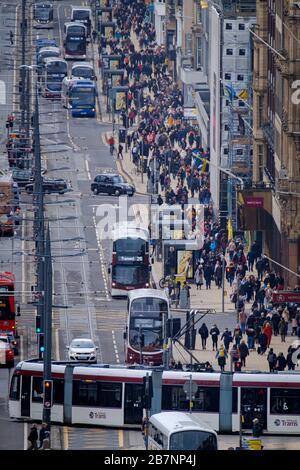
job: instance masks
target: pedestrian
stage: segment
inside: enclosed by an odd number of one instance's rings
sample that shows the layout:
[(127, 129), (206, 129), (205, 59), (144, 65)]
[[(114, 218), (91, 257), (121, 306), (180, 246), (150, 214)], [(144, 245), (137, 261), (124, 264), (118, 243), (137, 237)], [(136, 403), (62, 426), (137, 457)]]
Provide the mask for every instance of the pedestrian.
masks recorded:
[(277, 336), (279, 333), (279, 327), (278, 327), (280, 320), (280, 316), (277, 310), (278, 309), (273, 309), (272, 318), (272, 320), (271, 318), (273, 328), (274, 336)]
[(179, 304), (179, 308), (184, 309), (189, 309), (190, 307), (190, 291), (191, 287), (188, 285), (186, 281), (183, 284), (182, 288), (180, 289)]
[(213, 351), (218, 349), (218, 337), (220, 333), (220, 332), (216, 324), (214, 324), (210, 331), (210, 333), (212, 340)]
[(221, 345), (218, 351), (217, 352), (215, 357), (216, 357), (218, 361), (218, 365), (220, 366), (221, 371), (224, 371), (226, 363), (227, 353), (226, 349)]
[(222, 285), (223, 272), (221, 264), (218, 260), (215, 266), (214, 273), (214, 274), (216, 286), (220, 289)]
[(39, 432), (39, 447), (37, 448), (41, 449), (43, 446), (44, 440), (48, 438), (49, 439), (50, 434), (48, 425), (46, 424), (48, 423), (43, 422)]
[(95, 43), (98, 35), (96, 30), (93, 30), (92, 33), (93, 42)]
[(270, 348), (270, 350), (267, 357), (267, 360), (269, 364), (269, 370), (270, 372), (274, 372), (276, 366), (277, 358), (276, 354), (274, 353), (273, 348)]
[(285, 318), (281, 318), (281, 319), (278, 326), (279, 327), (279, 331), (281, 336), (281, 342), (285, 342), (285, 340), (287, 333), (288, 327), (288, 323), (283, 319)]
[(118, 150), (117, 159), (122, 159), (123, 161), (123, 147), (121, 143), (120, 143), (118, 147)]
[(252, 431), (253, 437), (258, 438), (262, 435), (262, 427), (261, 423), (260, 423), (258, 418), (254, 418), (256, 419), (253, 419), (253, 426)]
[(208, 334), (208, 329), (205, 323), (203, 323), (201, 327), (200, 327), (198, 331), (201, 337), (202, 345), (202, 349), (205, 350), (206, 350), (206, 344), (209, 333)]
[(271, 323), (267, 322), (265, 326), (263, 327), (263, 331), (266, 335), (268, 339), (267, 342), (267, 347), (269, 347), (271, 342), (273, 332)]
[(203, 270), (201, 265), (199, 263), (199, 265), (196, 270), (194, 278), (197, 288), (198, 291), (199, 287), (201, 291), (201, 287), (203, 284)]
[(239, 346), (240, 342), (242, 338), (242, 332), (239, 324), (238, 323), (234, 329), (233, 333), (233, 337), (235, 341), (236, 346)]
[(259, 354), (263, 355), (265, 352), (267, 348), (267, 345), (268, 337), (263, 333), (262, 329), (258, 337), (259, 346), (257, 350), (258, 354)]
[(291, 334), (292, 336), (296, 336), (297, 332), (297, 321), (295, 317), (293, 317), (291, 322), (292, 330)]
[(277, 358), (276, 369), (276, 370), (280, 371), (284, 371), (287, 364), (287, 361), (284, 356), (282, 352), (280, 352)]
[(248, 348), (249, 350), (253, 350), (254, 348), (254, 342), (255, 332), (254, 328), (249, 326), (246, 330), (247, 340)]
[(13, 45), (14, 43), (14, 34), (12, 30), (10, 30), (10, 44)]
[(148, 421), (146, 417), (145, 417), (142, 419), (141, 430), (143, 437), (145, 446), (147, 449), (148, 439)]
[(246, 333), (245, 332), (247, 320), (247, 315), (244, 308), (239, 312), (239, 321), (241, 329), (242, 334)]
[(35, 423), (31, 426), (30, 431), (30, 432), (28, 436), (28, 440), (30, 443), (28, 450), (37, 450), (38, 433), (37, 429), (37, 425)]
[(230, 342), (232, 342), (233, 339), (231, 333), (228, 329), (229, 328), (225, 328), (225, 329), (221, 337), (221, 342), (223, 339), (224, 343), (224, 346), (226, 351), (228, 351)]
[(246, 358), (249, 354), (249, 350), (244, 340), (243, 339), (238, 347), (241, 361), (241, 366), (245, 367), (246, 365)]
[(230, 357), (230, 369), (232, 373), (233, 369), (236, 370), (235, 366), (236, 362), (238, 362), (240, 358), (239, 351), (236, 344), (235, 343), (232, 347), (232, 348), (229, 353)]
[(294, 353), (297, 349), (291, 345), (290, 347), (289, 345), (287, 357), (286, 359), (287, 361), (288, 370), (295, 370), (295, 363), (293, 359), (293, 355)]
[(211, 267), (210, 264), (206, 264), (204, 267), (204, 277), (206, 285), (206, 289), (211, 289), (211, 281), (213, 272)]

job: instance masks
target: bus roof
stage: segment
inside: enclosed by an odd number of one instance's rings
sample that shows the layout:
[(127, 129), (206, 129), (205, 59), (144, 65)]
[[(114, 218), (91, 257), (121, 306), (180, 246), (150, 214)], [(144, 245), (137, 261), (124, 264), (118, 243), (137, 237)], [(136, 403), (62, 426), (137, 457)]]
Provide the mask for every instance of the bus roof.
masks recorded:
[(67, 29), (67, 27), (75, 26), (79, 26), (83, 28), (87, 29), (85, 25), (81, 22), (77, 20), (76, 20), (72, 22), (71, 21), (65, 22), (64, 25)]
[(157, 429), (161, 430), (164, 434), (168, 435), (171, 433), (181, 431), (195, 430), (211, 432), (217, 436), (217, 433), (205, 423), (195, 419), (194, 415), (190, 416), (188, 413), (180, 412), (162, 412), (153, 415), (150, 417), (150, 421)]
[(40, 39), (36, 39), (36, 48), (38, 48), (46, 46), (57, 46), (56, 40), (54, 39), (42, 38), (38, 38)]
[(64, 62), (67, 66), (67, 63), (63, 58), (59, 57), (48, 57), (44, 59), (46, 65), (47, 64), (53, 62), (58, 62), (56, 61)]
[(159, 298), (168, 302), (168, 298), (165, 293), (164, 291), (156, 289), (146, 288), (148, 289), (135, 289), (128, 292), (128, 297), (130, 301), (137, 299), (148, 297), (155, 298)]
[(92, 80), (76, 78), (76, 79), (72, 81), (72, 86), (89, 87), (95, 87), (95, 84)]
[(72, 11), (75, 10), (87, 10), (91, 12), (91, 8), (82, 6), (72, 6)]
[(120, 224), (111, 230), (111, 234), (113, 241), (115, 241), (119, 239), (129, 238), (136, 239), (141, 239), (145, 241), (148, 241), (149, 237), (149, 231), (145, 232), (145, 230), (139, 227), (133, 227), (126, 225), (124, 225)]
[(0, 284), (13, 284), (15, 280), (15, 277), (13, 273), (9, 272), (0, 272)]
[(83, 62), (77, 62), (73, 64), (71, 70), (72, 70), (77, 67), (85, 67), (89, 68), (94, 69), (93, 64), (90, 62), (85, 62), (81, 61)]

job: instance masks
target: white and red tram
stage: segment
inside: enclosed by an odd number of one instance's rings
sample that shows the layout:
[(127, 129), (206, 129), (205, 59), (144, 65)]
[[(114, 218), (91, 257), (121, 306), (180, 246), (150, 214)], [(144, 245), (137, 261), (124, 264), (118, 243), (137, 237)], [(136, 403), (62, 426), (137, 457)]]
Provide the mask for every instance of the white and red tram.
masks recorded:
[[(152, 403), (156, 408), (160, 406), (162, 411), (188, 411), (188, 398), (184, 390), (184, 385), (187, 380), (187, 372), (171, 370), (162, 372), (155, 368), (128, 367), (101, 365), (76, 365), (68, 363), (52, 362), (52, 375), (54, 391), (51, 418), (53, 422), (68, 424), (80, 424), (115, 427), (139, 427), (142, 422), (144, 379), (148, 371), (152, 381), (153, 394)], [(193, 412), (217, 432), (239, 432), (240, 412), (244, 415), (243, 429), (252, 429), (252, 419), (259, 417), (263, 424), (265, 432), (283, 434), (300, 434), (300, 376), (298, 372), (273, 374), (256, 372), (246, 373), (213, 373), (189, 372), (198, 388), (193, 398)], [(11, 418), (27, 420), (42, 420), (43, 394), (43, 363), (33, 360), (20, 362), (15, 369), (11, 380), (9, 402), (9, 413)]]

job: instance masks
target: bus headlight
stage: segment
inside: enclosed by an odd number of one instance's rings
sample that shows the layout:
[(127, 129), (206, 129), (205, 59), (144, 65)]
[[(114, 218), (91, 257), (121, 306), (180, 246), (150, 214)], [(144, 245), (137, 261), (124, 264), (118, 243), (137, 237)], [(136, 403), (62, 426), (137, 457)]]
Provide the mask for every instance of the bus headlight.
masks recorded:
[(149, 283), (146, 283), (145, 286), (148, 287), (149, 287)]
[(112, 282), (112, 287), (115, 287), (116, 285), (116, 283), (114, 282)]

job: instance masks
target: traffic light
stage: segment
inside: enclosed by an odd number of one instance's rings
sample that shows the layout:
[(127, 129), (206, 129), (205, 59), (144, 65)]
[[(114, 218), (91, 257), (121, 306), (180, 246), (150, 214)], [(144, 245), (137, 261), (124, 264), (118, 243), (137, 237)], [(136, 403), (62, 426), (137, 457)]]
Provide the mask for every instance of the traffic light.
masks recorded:
[(42, 316), (38, 315), (36, 317), (36, 332), (37, 334), (41, 333), (41, 317)]
[(45, 351), (44, 340), (44, 333), (40, 333), (38, 337), (39, 348), (39, 352), (42, 353)]
[(53, 404), (53, 380), (44, 380), (43, 383), (43, 404), (44, 408), (51, 408)]
[(153, 389), (152, 378), (151, 376), (145, 377), (147, 376), (143, 377), (143, 383), (142, 398), (143, 408), (148, 409), (152, 408), (151, 407), (153, 394)]

